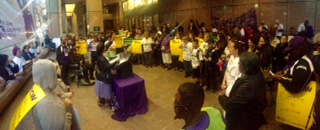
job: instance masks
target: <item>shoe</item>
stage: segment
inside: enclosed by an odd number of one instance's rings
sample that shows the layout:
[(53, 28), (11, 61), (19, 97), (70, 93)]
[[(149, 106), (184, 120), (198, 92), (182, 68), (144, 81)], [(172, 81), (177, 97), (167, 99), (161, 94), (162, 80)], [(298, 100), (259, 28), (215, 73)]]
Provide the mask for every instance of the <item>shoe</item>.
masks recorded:
[(181, 69), (178, 71), (182, 72), (185, 70)]

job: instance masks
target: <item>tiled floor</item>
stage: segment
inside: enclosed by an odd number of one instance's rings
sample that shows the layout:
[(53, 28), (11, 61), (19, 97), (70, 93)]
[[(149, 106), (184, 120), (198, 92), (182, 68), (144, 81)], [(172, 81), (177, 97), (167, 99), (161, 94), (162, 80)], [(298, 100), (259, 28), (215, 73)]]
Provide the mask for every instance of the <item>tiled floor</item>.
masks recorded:
[[(73, 104), (78, 110), (80, 114), (82, 127), (85, 130), (123, 130), (127, 129), (134, 130), (176, 130), (181, 128), (184, 123), (182, 120), (174, 120), (173, 102), (176, 91), (180, 84), (186, 82), (193, 82), (194, 80), (190, 78), (184, 78), (183, 72), (173, 71), (166, 70), (160, 67), (146, 68), (142, 65), (134, 66), (134, 72), (145, 79), (146, 90), (149, 101), (149, 110), (146, 114), (128, 118), (126, 122), (119, 122), (111, 119), (112, 111), (106, 107), (99, 107), (97, 104), (97, 98), (95, 95), (94, 86), (82, 86), (78, 89), (75, 85), (71, 87), (75, 91), (75, 95), (72, 100)], [(15, 109), (32, 85), (31, 78), (30, 80), (13, 101), (0, 118), (0, 130), (8, 130), (8, 125)], [(283, 127), (278, 123), (274, 121), (274, 115), (275, 113), (273, 109), (266, 109), (266, 115), (269, 124), (260, 129), (265, 130), (272, 130), (283, 129)], [(218, 93), (206, 92), (206, 94), (204, 106), (214, 106), (221, 109), (217, 99)], [(28, 129), (34, 129), (31, 124)], [(32, 119), (29, 119), (29, 123), (32, 123)]]

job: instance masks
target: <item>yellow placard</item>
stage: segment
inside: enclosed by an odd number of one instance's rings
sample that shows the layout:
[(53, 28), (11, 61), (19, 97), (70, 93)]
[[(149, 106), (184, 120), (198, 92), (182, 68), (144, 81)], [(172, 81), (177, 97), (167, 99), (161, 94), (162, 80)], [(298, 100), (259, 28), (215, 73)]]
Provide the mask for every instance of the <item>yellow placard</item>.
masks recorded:
[(123, 44), (122, 37), (118, 35), (117, 35), (115, 36), (114, 37), (114, 41), (116, 45), (115, 44), (115, 48), (122, 48), (123, 46)]
[[(315, 81), (311, 81), (307, 86), (304, 91), (299, 93), (300, 94), (295, 94), (289, 93), (279, 82), (278, 89), (277, 97), (276, 110), (276, 121), (292, 126), (302, 129), (305, 129), (307, 122), (308, 122), (308, 129), (312, 124), (313, 122), (313, 115), (312, 117), (313, 109), (313, 104), (315, 99), (317, 88), (316, 83)], [(311, 113), (311, 117), (309, 121), (309, 123), (308, 118)]]
[(133, 40), (131, 46), (133, 55), (134, 54), (142, 54), (142, 42), (141, 41), (143, 40)]
[(18, 107), (15, 112), (11, 120), (10, 125), (10, 130), (15, 130), (22, 120), (33, 107), (41, 100), (45, 97), (47, 96), (45, 94), (39, 85), (35, 84), (34, 84), (32, 88), (27, 94)]
[(180, 55), (181, 51), (182, 51), (180, 47), (181, 47), (182, 41), (179, 39), (175, 40), (170, 40), (170, 47), (171, 55)]
[(87, 49), (87, 45), (86, 41), (82, 40), (76, 42), (76, 46), (78, 49), (77, 53), (81, 55), (86, 55), (88, 51)]

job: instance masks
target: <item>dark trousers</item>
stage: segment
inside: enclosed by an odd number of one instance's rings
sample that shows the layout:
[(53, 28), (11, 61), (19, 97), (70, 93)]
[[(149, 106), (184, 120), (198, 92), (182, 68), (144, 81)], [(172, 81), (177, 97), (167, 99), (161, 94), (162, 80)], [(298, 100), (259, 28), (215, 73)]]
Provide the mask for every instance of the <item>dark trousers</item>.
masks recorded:
[(179, 56), (175, 55), (173, 55), (171, 56), (172, 60), (172, 67), (174, 68), (178, 68)]
[(69, 68), (69, 64), (65, 64), (67, 65), (62, 65), (61, 75), (63, 76), (61, 76), (63, 81), (65, 84), (69, 84), (68, 80)]
[(160, 65), (163, 64), (162, 55), (162, 53), (160, 49), (155, 49), (154, 54), (155, 59), (155, 63), (156, 65)]
[(95, 51), (91, 52), (91, 60), (90, 73), (90, 74), (91, 79), (94, 75), (93, 72), (94, 72), (97, 59), (97, 55)]
[(152, 51), (148, 52), (144, 52), (143, 55), (144, 53), (145, 63), (147, 65), (151, 65), (152, 57)]
[(185, 61), (185, 59), (183, 63), (184, 67), (185, 73), (186, 76), (190, 76), (192, 73), (192, 66), (191, 61)]
[[(218, 78), (217, 80), (218, 74), (216, 74), (217, 70), (213, 70), (215, 69), (209, 65), (206, 66), (205, 76), (206, 80), (207, 90), (214, 90), (214, 91), (218, 89)], [(217, 67), (216, 69), (218, 69)]]
[[(92, 67), (92, 65), (88, 63), (86, 63), (86, 64), (81, 66), (82, 72), (79, 73), (83, 73), (83, 78), (84, 76), (85, 80), (89, 80), (89, 75), (88, 71), (90, 70), (90, 76), (94, 77), (93, 76), (93, 70), (91, 73), (91, 69), (95, 67)], [(80, 79), (82, 78), (81, 76)]]
[(139, 64), (145, 64), (143, 54), (136, 54), (137, 62)]

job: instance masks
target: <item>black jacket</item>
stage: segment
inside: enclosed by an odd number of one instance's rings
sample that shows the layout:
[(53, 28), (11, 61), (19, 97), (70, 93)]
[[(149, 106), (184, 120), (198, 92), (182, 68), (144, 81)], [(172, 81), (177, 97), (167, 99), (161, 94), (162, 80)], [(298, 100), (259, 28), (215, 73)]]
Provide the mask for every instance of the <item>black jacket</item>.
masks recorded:
[(263, 77), (261, 73), (251, 75), (246, 75), (236, 80), (230, 93), (230, 96), (228, 97), (224, 95), (219, 97), (219, 101), (222, 106), (226, 112), (226, 130), (258, 130), (262, 125), (266, 123), (266, 121), (263, 115), (263, 112), (266, 106), (266, 101), (265, 99), (266, 95), (265, 86), (265, 82)]
[(110, 84), (112, 83), (112, 77), (111, 70), (116, 63), (110, 64), (108, 60), (103, 56), (98, 56), (97, 61), (95, 74), (97, 79), (98, 80), (105, 83)]
[[(69, 52), (70, 48), (69, 47), (64, 45), (61, 45), (57, 48), (56, 59), (60, 66), (61, 65), (68, 65), (70, 61)], [(68, 55), (65, 55), (66, 54)]]
[(260, 61), (261, 67), (269, 67), (272, 62), (273, 56), (273, 49), (271, 45), (264, 45), (263, 47), (259, 48), (258, 47), (259, 53)]
[(288, 43), (284, 44), (280, 43), (276, 46), (274, 53), (274, 61), (277, 68), (278, 69), (280, 69), (277, 71), (282, 71), (284, 68), (287, 62), (285, 60), (286, 53), (284, 53), (284, 49), (288, 46)]

